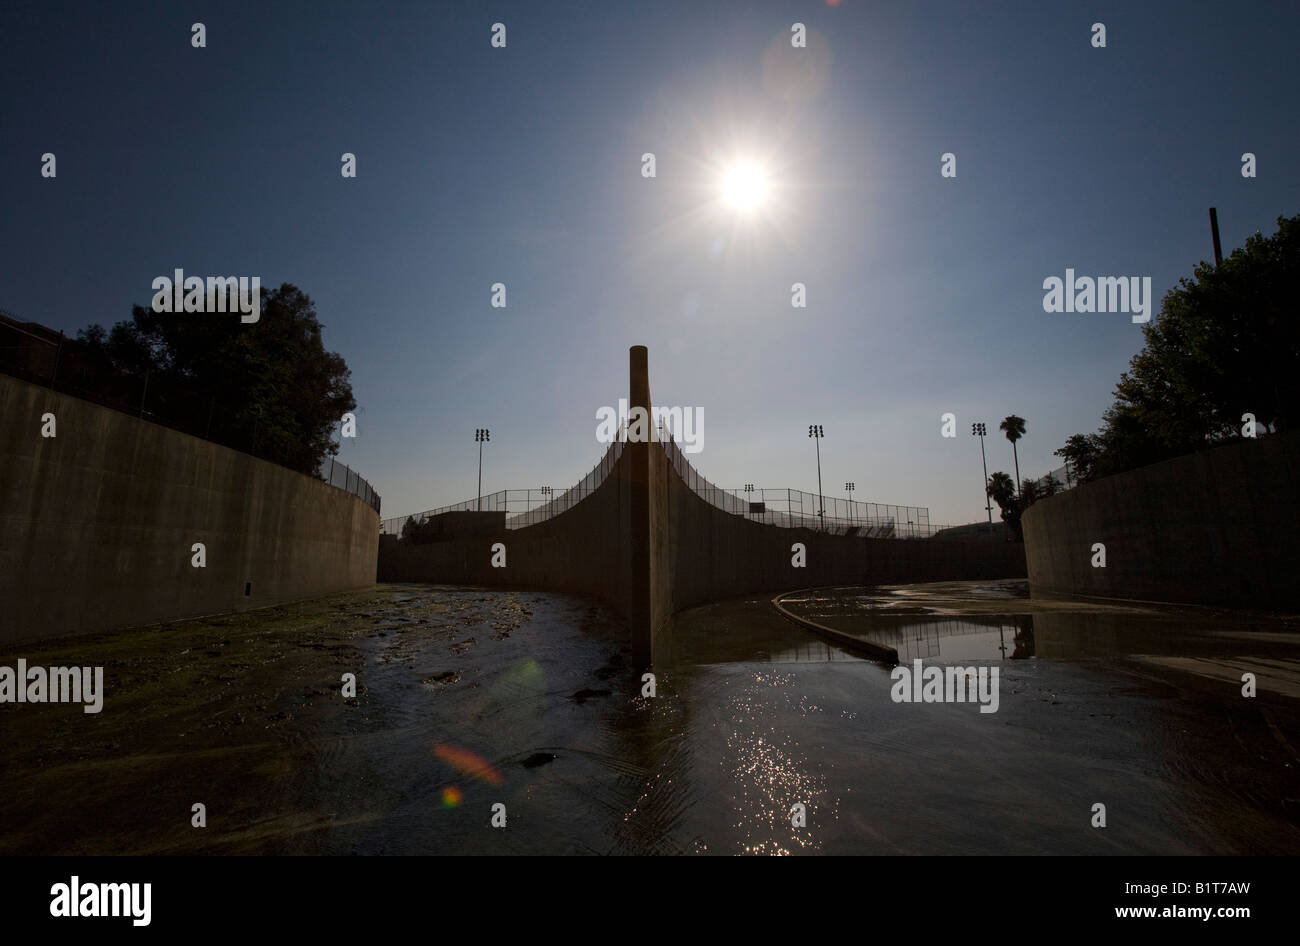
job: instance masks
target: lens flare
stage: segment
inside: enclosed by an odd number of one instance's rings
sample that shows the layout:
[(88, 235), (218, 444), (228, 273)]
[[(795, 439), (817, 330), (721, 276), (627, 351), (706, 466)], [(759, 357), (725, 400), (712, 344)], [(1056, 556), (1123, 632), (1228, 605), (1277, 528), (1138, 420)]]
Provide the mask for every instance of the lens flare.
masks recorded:
[(440, 744), (433, 747), (434, 754), (460, 772), (493, 785), (499, 785), (503, 780), (499, 772), (485, 759), (469, 750), (453, 746)]
[(454, 785), (449, 785), (443, 788), (441, 796), (443, 808), (454, 808), (458, 806), (463, 798), (462, 793), (458, 787)]

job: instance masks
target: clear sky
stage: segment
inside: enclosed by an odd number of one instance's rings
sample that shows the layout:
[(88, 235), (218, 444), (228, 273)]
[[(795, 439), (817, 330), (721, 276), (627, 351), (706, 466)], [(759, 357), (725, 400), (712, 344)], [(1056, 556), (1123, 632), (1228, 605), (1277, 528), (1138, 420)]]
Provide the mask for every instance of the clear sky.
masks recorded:
[[(979, 448), (969, 423), (989, 423), (989, 470), (1012, 470), (1011, 448), (995, 427), (1010, 412), (1027, 418), (1019, 465), (1026, 477), (1060, 465), (1052, 453), (1071, 433), (1093, 431), (1142, 335), (1126, 313), (1044, 313), (1043, 280), (1073, 267), (1079, 275), (1150, 275), (1156, 300), (1212, 252), (1206, 209), (1217, 205), (1225, 252), (1300, 210), (1297, 42), (1300, 4), (1180, 2), (782, 2), (146, 3), (73, 5), (7, 0), (0, 12), (0, 307), (61, 330), (126, 319), (158, 275), (260, 275), (265, 287), (291, 281), (315, 299), (328, 347), (347, 359), (359, 408), (359, 436), (338, 454), (381, 492), (387, 517), (472, 498), (478, 469), (474, 428), (489, 427), (483, 490), (572, 485), (600, 458), (595, 412), (627, 395), (627, 347), (647, 344), (655, 403), (704, 409), (704, 449), (691, 460), (715, 484), (817, 489), (809, 423), (823, 424), (822, 469), (828, 495), (853, 479), (856, 499), (929, 506), (934, 524), (983, 518)], [(718, 174), (740, 161), (762, 168), (768, 199), (748, 213), (721, 201)], [(942, 413), (957, 415), (957, 438), (940, 437)], [(1256, 154), (1258, 177), (1241, 177), (1241, 153)], [(44, 152), (57, 155), (57, 179), (40, 176)], [(792, 23), (807, 25), (807, 48), (791, 47)], [(357, 155), (357, 178), (340, 175), (342, 153)], [(807, 308), (791, 307), (792, 283), (806, 284)], [(207, 48), (191, 47), (191, 23), (205, 24)], [(507, 307), (490, 306), (494, 282), (507, 285)], [(956, 178), (940, 176), (943, 153), (956, 155)], [(1106, 48), (1092, 47), (1092, 23), (1106, 24)], [(506, 47), (491, 47), (493, 23), (506, 24)], [(642, 177), (643, 153), (656, 154), (656, 177)]]

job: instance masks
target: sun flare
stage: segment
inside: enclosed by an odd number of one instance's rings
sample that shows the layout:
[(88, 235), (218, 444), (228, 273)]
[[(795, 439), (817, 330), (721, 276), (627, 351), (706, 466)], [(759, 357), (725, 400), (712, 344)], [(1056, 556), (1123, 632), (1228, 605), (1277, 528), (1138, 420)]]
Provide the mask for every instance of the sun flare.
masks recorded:
[(759, 165), (753, 162), (739, 162), (723, 170), (720, 182), (721, 197), (724, 203), (741, 213), (751, 213), (757, 211), (767, 202), (770, 191), (770, 184), (766, 171)]

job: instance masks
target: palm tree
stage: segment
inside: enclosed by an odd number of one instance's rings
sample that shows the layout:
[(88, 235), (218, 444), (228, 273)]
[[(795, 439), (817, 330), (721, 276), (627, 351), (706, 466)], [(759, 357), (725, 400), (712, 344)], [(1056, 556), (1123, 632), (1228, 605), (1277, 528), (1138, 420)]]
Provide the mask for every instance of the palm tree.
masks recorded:
[(1020, 476), (1018, 466), (1018, 454), (1015, 443), (1026, 433), (1026, 423), (1024, 419), (1013, 414), (1006, 417), (1000, 424), (1000, 429), (1005, 432), (1007, 439), (1012, 443), (1016, 474), (1016, 484), (1020, 483)]
[(1008, 540), (1023, 541), (1019, 522), (1021, 510), (1016, 494), (1016, 485), (1008, 474), (1000, 471), (991, 474), (986, 485), (986, 492), (1001, 508), (1001, 517), (1008, 528)]
[(1008, 514), (1014, 506), (1015, 490), (1015, 485), (1008, 474), (999, 471), (990, 475), (986, 488), (987, 495), (997, 503), (1002, 510), (1004, 520), (1008, 518)]

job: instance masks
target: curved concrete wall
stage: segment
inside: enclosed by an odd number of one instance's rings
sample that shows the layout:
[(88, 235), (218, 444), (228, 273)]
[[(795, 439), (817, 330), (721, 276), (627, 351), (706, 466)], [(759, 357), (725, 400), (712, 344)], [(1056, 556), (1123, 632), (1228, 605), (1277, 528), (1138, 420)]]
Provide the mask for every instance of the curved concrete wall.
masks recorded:
[[(490, 531), (421, 545), (389, 535), (381, 536), (378, 577), (381, 582), (430, 582), (547, 589), (591, 596), (608, 602), (626, 616), (631, 595), (630, 482), (626, 468), (630, 452), (626, 449), (604, 481), (589, 495), (566, 511), (528, 528), (510, 530), (501, 525)], [(506, 546), (506, 567), (492, 567), (492, 546), (498, 542)]]
[[(1022, 519), (1030, 584), (1033, 594), (1082, 595), (1200, 604), (1283, 609), (1300, 607), (1300, 431), (1211, 449), (1103, 479), (1035, 503)], [(1092, 567), (1093, 543), (1105, 544), (1106, 567)]]
[[(221, 612), (245, 610), (371, 585), (375, 579), (379, 520), (376, 512), (357, 497), (321, 481), (212, 443), (0, 374), (0, 620), (0, 642), (53, 637)], [(41, 437), (41, 416), (48, 411), (56, 416), (57, 437)], [(206, 568), (193, 568), (191, 546), (198, 541), (206, 546)]]
[[(593, 493), (567, 512), (531, 527), (420, 545), (385, 536), (380, 547), (380, 580), (446, 582), (561, 590), (591, 595), (607, 601), (629, 621), (635, 658), (646, 666), (665, 648), (669, 618), (677, 611), (720, 599), (758, 591), (771, 592), (821, 585), (1019, 577), (1025, 576), (1023, 546), (1007, 543), (852, 538), (761, 524), (723, 511), (703, 500), (679, 476), (660, 443), (627, 443), (609, 476)], [(630, 405), (650, 406), (646, 349), (639, 346), (631, 350)], [(506, 568), (491, 567), (491, 546), (498, 541), (506, 545)], [(806, 544), (806, 567), (792, 567), (792, 543)]]
[[(654, 500), (662, 549), (659, 556), (661, 567), (652, 586), (652, 596), (658, 606), (653, 614), (653, 632), (657, 640), (665, 633), (665, 619), (676, 612), (717, 600), (757, 592), (775, 592), (839, 584), (890, 584), (930, 581), (1014, 578), (1026, 576), (1023, 545), (1002, 542), (893, 539), (850, 537), (767, 525), (729, 513), (705, 501), (683, 481), (661, 448), (652, 451)], [(793, 566), (793, 543), (803, 543), (806, 553), (803, 567)]]
[[(690, 489), (659, 451), (667, 482), (665, 538), (668, 548), (671, 611), (679, 611), (722, 598), (757, 592), (772, 592), (838, 584), (889, 584), (926, 581), (1013, 578), (1026, 576), (1023, 547), (1015, 543), (848, 537), (801, 529), (781, 528), (732, 515), (707, 502)], [(806, 566), (792, 566), (792, 544), (798, 542), (806, 547)]]

